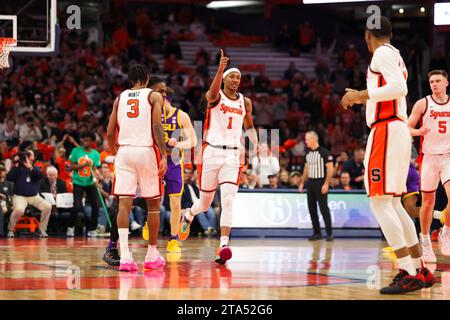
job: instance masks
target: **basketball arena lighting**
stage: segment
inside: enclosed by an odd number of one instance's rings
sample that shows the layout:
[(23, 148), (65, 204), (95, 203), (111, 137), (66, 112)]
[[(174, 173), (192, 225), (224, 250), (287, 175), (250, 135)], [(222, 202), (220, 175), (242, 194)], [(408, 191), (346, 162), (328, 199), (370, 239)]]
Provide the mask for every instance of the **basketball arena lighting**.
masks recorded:
[(403, 14), (404, 13), (404, 9), (402, 8), (400, 8), (399, 11), (400, 14)]
[(426, 10), (424, 7), (421, 7), (420, 10), (423, 14)]
[(244, 0), (240, 1), (212, 1), (205, 7), (212, 9), (230, 8), (235, 7), (240, 7), (253, 5), (262, 3), (260, 2), (262, 1), (247, 0)]

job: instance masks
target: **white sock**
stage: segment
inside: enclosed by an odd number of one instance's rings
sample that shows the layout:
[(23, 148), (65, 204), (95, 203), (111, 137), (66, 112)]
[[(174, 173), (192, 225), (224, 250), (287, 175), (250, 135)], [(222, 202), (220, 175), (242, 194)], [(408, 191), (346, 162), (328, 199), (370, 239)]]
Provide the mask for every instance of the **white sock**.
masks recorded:
[(442, 219), (442, 211), (434, 210), (433, 213), (433, 218), (438, 220)]
[(422, 257), (418, 258), (412, 258), (412, 262), (413, 262), (415, 268), (417, 269), (421, 269), (423, 266), (423, 261)]
[(194, 218), (194, 214), (192, 213), (192, 209), (191, 207), (187, 213), (186, 211), (185, 217), (191, 222), (192, 222)]
[(129, 259), (130, 254), (128, 246), (128, 237), (129, 229), (127, 228), (119, 228), (118, 231), (119, 235), (120, 251), (121, 259), (125, 259), (123, 260)]
[(150, 245), (149, 244), (148, 249), (145, 259), (146, 262), (151, 262), (156, 261), (159, 256), (159, 254), (156, 248), (156, 245)]
[(220, 247), (227, 246), (229, 241), (229, 237), (225, 236), (221, 236), (220, 239)]
[(404, 270), (408, 272), (409, 275), (413, 276), (417, 275), (416, 269), (410, 255), (407, 256), (402, 258), (397, 258), (398, 264), (399, 264), (399, 268)]
[(421, 242), (428, 245), (429, 244), (431, 244), (431, 240), (429, 234), (426, 234), (420, 233), (420, 236)]

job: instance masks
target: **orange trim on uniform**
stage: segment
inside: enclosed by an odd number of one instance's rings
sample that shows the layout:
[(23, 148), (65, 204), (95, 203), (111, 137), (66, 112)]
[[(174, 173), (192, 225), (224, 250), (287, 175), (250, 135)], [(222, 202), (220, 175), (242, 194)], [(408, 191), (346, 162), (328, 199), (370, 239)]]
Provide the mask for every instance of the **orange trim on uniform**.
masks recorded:
[[(397, 112), (398, 106), (397, 99), (392, 100), (384, 101), (377, 102), (376, 107), (376, 116), (375, 121), (377, 121), (391, 118), (397, 116)], [(387, 84), (382, 74), (378, 74), (378, 87), (381, 87)]]
[[(423, 146), (424, 136), (420, 136), (419, 139), (419, 145), (418, 156), (416, 160), (418, 164), (419, 170), (419, 188), (421, 191), (421, 187), (422, 177), (421, 179), (422, 173), (422, 164), (424, 156), (423, 151)], [(425, 110), (422, 114), (419, 123), (421, 128), (423, 125), (423, 118), (426, 113), (428, 109), (428, 99), (429, 98), (425, 97), (425, 104), (426, 102)]]
[(446, 183), (450, 182), (450, 179), (441, 184), (444, 186), (445, 186)]
[[(153, 145), (152, 147), (154, 150), (156, 157), (157, 164), (157, 168), (159, 169), (159, 165), (161, 160), (161, 155), (159, 150), (157, 146)], [(159, 197), (160, 197), (164, 194), (164, 190), (163, 181), (161, 176), (158, 176), (159, 184)], [(153, 134), (153, 129), (152, 132)]]
[(198, 180), (199, 186), (199, 190), (206, 192), (210, 192), (212, 191), (202, 190), (202, 171), (203, 159), (203, 155), (204, 151), (207, 146), (207, 143), (203, 143), (202, 148), (200, 152), (199, 158), (201, 162), (200, 164), (197, 164)]
[(373, 138), (371, 151), (370, 154), (368, 168), (369, 196), (381, 196), (386, 194), (386, 184), (385, 167), (387, 147), (388, 132), (387, 128), (387, 124), (381, 123), (380, 125), (376, 126)]

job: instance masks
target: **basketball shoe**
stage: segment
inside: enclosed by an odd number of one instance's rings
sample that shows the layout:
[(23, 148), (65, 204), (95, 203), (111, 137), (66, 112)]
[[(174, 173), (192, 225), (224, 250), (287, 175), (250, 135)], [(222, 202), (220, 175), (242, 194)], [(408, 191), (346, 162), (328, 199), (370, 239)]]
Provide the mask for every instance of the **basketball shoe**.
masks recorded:
[(429, 288), (433, 286), (437, 281), (435, 277), (431, 271), (427, 268), (425, 267), (420, 268), (422, 269), (418, 269), (418, 273), (420, 273), (424, 278), (424, 286), (425, 288)]
[(228, 246), (224, 246), (219, 248), (218, 248), (216, 252), (215, 262), (222, 265), (226, 263), (228, 260), (232, 258), (232, 252), (230, 247)]
[(117, 248), (107, 248), (104, 254), (103, 259), (108, 265), (115, 266), (119, 266), (120, 264), (120, 256)]
[(190, 213), (190, 209), (186, 209), (185, 211), (184, 209), (182, 216), (181, 221), (179, 225), (178, 232), (178, 238), (183, 241), (187, 239), (189, 236), (190, 230), (190, 226), (192, 222), (187, 218), (187, 214)]
[(177, 240), (178, 239), (173, 239), (169, 241), (167, 245), (167, 251), (171, 253), (181, 253), (181, 249)]
[(148, 241), (149, 239), (149, 230), (147, 222), (145, 222), (145, 224), (143, 228), (142, 229), (142, 236), (143, 240)]
[(165, 266), (166, 263), (164, 259), (161, 255), (158, 254), (158, 256), (156, 260), (154, 261), (144, 261), (144, 271), (147, 270), (152, 270), (157, 269), (161, 267)]
[(422, 273), (418, 271), (417, 275), (413, 276), (409, 275), (407, 271), (400, 269), (398, 274), (394, 278), (392, 282), (386, 287), (379, 290), (380, 294), (401, 294), (413, 291), (419, 290), (425, 287), (425, 279)]
[(128, 258), (121, 257), (120, 262), (119, 271), (135, 272), (138, 271), (138, 267), (136, 263), (134, 261), (130, 252)]

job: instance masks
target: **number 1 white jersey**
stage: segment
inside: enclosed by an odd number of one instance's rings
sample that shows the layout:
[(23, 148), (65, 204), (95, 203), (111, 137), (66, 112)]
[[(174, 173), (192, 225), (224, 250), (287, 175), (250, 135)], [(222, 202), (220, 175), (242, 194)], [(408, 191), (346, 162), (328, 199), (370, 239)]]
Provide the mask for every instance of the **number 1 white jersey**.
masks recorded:
[(450, 153), (450, 133), (448, 132), (450, 124), (450, 98), (449, 96), (446, 103), (439, 103), (434, 100), (432, 96), (426, 96), (426, 108), (421, 120), (421, 126), (431, 129), (421, 140), (421, 152), (424, 154), (446, 154)]
[(204, 138), (207, 143), (214, 145), (233, 147), (238, 147), (241, 145), (241, 141), (244, 118), (246, 114), (245, 101), (243, 94), (238, 93), (238, 98), (232, 99), (226, 96), (221, 89), (220, 94), (220, 99), (215, 106), (208, 108), (204, 128)]
[(154, 143), (152, 127), (152, 107), (149, 101), (149, 96), (153, 90), (146, 88), (135, 90), (128, 89), (124, 91), (120, 94), (117, 112), (118, 130), (118, 142), (119, 146), (128, 146), (151, 147)]

